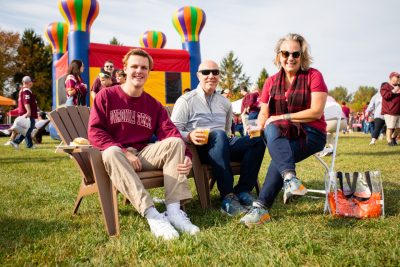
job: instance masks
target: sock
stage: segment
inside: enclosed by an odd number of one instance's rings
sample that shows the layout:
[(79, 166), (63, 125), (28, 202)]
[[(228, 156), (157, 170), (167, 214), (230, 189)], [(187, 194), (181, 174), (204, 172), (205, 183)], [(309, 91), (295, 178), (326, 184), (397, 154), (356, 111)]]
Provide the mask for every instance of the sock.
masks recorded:
[(289, 171), (287, 172), (285, 172), (283, 176), (284, 180), (287, 181), (285, 180), (289, 180), (294, 177), (295, 177), (295, 172)]
[(147, 219), (156, 219), (160, 217), (161, 215), (154, 206), (152, 206), (147, 209), (146, 210), (144, 214)]
[(167, 214), (175, 214), (179, 212), (180, 210), (180, 203), (178, 202), (174, 202), (176, 203), (171, 203), (166, 205), (167, 210)]

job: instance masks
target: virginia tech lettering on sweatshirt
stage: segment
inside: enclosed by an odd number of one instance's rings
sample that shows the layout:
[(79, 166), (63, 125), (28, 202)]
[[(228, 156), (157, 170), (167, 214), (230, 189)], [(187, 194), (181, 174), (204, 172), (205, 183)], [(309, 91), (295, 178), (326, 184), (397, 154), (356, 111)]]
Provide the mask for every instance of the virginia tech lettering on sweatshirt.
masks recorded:
[(116, 109), (110, 111), (110, 124), (115, 124), (123, 122), (131, 124), (145, 127), (149, 129), (152, 129), (151, 124), (152, 118), (147, 114), (128, 109)]

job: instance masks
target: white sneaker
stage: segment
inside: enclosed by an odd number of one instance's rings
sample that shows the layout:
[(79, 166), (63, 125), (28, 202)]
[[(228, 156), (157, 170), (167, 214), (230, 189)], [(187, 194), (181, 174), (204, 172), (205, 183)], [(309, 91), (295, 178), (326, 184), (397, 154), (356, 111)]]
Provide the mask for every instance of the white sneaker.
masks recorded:
[(10, 140), (5, 143), (4, 142), (4, 146), (10, 146), (11, 145), (11, 141)]
[(197, 225), (192, 224), (190, 220), (185, 212), (181, 210), (179, 210), (179, 212), (167, 215), (167, 217), (170, 223), (178, 230), (182, 232), (185, 232), (191, 235), (194, 235), (200, 231), (199, 227), (195, 226)]
[(373, 138), (369, 144), (370, 145), (375, 145), (376, 143), (376, 139)]
[(165, 240), (172, 240), (178, 238), (179, 238), (179, 234), (175, 229), (170, 223), (165, 216), (161, 215), (160, 216), (160, 217), (156, 219), (150, 219), (148, 218), (147, 220), (149, 224), (151, 231), (155, 237), (161, 237)]
[(19, 148), (19, 144), (16, 143), (12, 141), (10, 141), (10, 145), (14, 147), (14, 149), (18, 150)]

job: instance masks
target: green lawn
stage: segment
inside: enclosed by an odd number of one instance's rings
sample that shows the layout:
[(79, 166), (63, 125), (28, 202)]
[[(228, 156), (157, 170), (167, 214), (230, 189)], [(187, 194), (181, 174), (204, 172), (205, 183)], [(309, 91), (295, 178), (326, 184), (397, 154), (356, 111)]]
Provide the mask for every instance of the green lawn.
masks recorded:
[[(212, 209), (204, 211), (200, 207), (193, 180), (190, 180), (194, 198), (187, 208), (192, 221), (201, 228), (201, 233), (194, 237), (182, 235), (179, 240), (167, 242), (153, 238), (145, 220), (130, 206), (119, 206), (121, 233), (119, 238), (109, 238), (105, 232), (97, 195), (84, 198), (77, 216), (72, 215), (73, 204), (80, 184), (80, 176), (75, 164), (67, 155), (54, 153), (57, 143), (45, 136), (44, 143), (35, 150), (28, 150), (22, 147), (19, 151), (2, 145), (8, 139), (0, 137), (0, 266), (58, 265), (97, 266), (296, 266), (400, 266), (400, 181), (400, 147), (389, 147), (382, 140), (375, 146), (369, 146), (369, 136), (358, 133), (340, 136), (336, 170), (351, 171), (381, 170), (385, 195), (386, 218), (363, 220), (333, 218), (323, 214), (324, 201), (320, 199), (303, 198), (288, 205), (283, 205), (281, 194), (271, 210), (273, 221), (255, 229), (248, 229), (237, 223), (239, 218), (228, 218), (219, 212), (218, 190), (214, 188), (212, 192)], [(322, 168), (313, 157), (297, 165), (297, 170), (300, 177), (309, 188), (322, 188)], [(269, 159), (266, 155), (259, 177), (263, 181)], [(156, 196), (163, 197), (163, 190), (158, 189), (150, 191)]]

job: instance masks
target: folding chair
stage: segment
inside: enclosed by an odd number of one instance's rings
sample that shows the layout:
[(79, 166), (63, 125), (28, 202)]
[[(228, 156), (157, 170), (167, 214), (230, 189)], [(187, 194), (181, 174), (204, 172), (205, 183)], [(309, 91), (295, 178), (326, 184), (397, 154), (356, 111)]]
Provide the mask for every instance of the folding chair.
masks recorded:
[(321, 164), (324, 169), (324, 184), (325, 188), (324, 190), (312, 189), (308, 189), (308, 193), (313, 193), (325, 195), (326, 201), (325, 200), (324, 212), (327, 212), (329, 207), (328, 202), (328, 194), (331, 186), (336, 186), (335, 166), (335, 161), (337, 153), (337, 148), (341, 122), (342, 118), (342, 110), (339, 104), (335, 103), (328, 104), (325, 106), (324, 113), (325, 120), (327, 121), (336, 120), (336, 127), (334, 141), (332, 151), (332, 156), (330, 165), (325, 162), (317, 153), (313, 155)]

